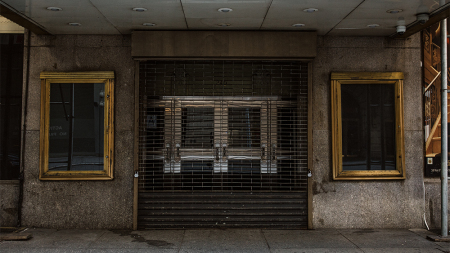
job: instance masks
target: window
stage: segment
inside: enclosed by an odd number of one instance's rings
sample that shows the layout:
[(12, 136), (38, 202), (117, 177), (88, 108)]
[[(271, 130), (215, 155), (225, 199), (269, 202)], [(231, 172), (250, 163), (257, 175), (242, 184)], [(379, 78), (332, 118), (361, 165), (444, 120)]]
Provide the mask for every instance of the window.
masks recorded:
[(332, 111), (332, 138), (333, 160), (333, 179), (338, 180), (362, 180), (385, 179), (405, 179), (404, 162), (403, 104), (402, 92), (403, 86), (403, 73), (399, 72), (381, 73), (366, 73), (332, 73), (331, 81)]
[(42, 72), (41, 77), (41, 116), (40, 139), (40, 180), (109, 180), (113, 178), (113, 161), (114, 127), (113, 123), (114, 89), (114, 72), (80, 72), (68, 73)]
[(15, 180), (19, 179), (20, 169), (21, 131), (22, 101), (22, 87), (23, 65), (23, 50), (24, 46), (23, 42), (24, 34), (0, 34), (0, 50), (1, 54), (0, 63), (0, 180)]

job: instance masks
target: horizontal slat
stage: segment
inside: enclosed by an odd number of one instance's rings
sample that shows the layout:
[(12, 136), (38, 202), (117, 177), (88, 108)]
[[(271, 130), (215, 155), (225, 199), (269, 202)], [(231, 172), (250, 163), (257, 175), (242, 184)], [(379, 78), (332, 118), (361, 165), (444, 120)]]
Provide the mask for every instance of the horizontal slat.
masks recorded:
[(142, 218), (146, 218), (163, 219), (167, 217), (187, 217), (191, 216), (202, 217), (208, 217), (212, 216), (217, 217), (233, 217), (237, 216), (256, 217), (268, 216), (273, 217), (286, 217), (303, 215), (307, 215), (307, 207), (297, 208), (292, 208), (291, 210), (279, 209), (271, 208), (273, 209), (247, 209), (243, 210), (237, 209), (230, 209), (226, 210), (222, 207), (221, 209), (213, 210), (208, 210), (196, 209), (192, 210), (186, 209), (174, 210), (166, 209), (157, 211), (153, 210), (139, 210), (139, 214)]
[(207, 228), (255, 228), (278, 229), (307, 229), (307, 221), (295, 223), (291, 222), (267, 222), (263, 221), (251, 223), (247, 222), (228, 223), (210, 222), (180, 222), (168, 222), (160, 223), (156, 224), (151, 222), (151, 223), (138, 222), (138, 229), (184, 229)]
[(234, 200), (238, 201), (243, 199), (246, 200), (264, 201), (291, 200), (300, 200), (308, 196), (306, 192), (294, 192), (296, 193), (289, 192), (285, 193), (281, 192), (258, 192), (254, 193), (246, 192), (204, 192), (191, 192), (187, 193), (179, 192), (174, 193), (158, 192), (144, 193), (142, 192), (138, 194), (140, 199), (157, 200), (169, 200), (167, 201), (175, 200), (188, 201), (201, 199), (204, 200), (220, 201), (225, 200)]
[(137, 220), (143, 222), (152, 222), (156, 223), (169, 222), (225, 222), (262, 222), (260, 221), (269, 222), (303, 222), (307, 220), (307, 216), (262, 216), (258, 217), (254, 216), (245, 216), (237, 217), (231, 216), (227, 217), (223, 216), (215, 216), (211, 217), (207, 216), (203, 217), (198, 217), (186, 215), (187, 216), (178, 216), (174, 217), (174, 216), (162, 218), (157, 217), (153, 218), (148, 217)]
[[(306, 203), (280, 203), (277, 205), (263, 203), (249, 204), (243, 205), (245, 204), (223, 204), (219, 205), (209, 204), (175, 204), (167, 203), (164, 205), (144, 205), (140, 204), (139, 209), (142, 213), (165, 213), (178, 213), (181, 211), (190, 212), (195, 211), (207, 213), (207, 212), (225, 210), (224, 212), (244, 211), (249, 212), (265, 212), (269, 211), (274, 212), (274, 211), (282, 213), (284, 209), (288, 212), (303, 211), (306, 207)], [(161, 212), (159, 210), (164, 210)]]

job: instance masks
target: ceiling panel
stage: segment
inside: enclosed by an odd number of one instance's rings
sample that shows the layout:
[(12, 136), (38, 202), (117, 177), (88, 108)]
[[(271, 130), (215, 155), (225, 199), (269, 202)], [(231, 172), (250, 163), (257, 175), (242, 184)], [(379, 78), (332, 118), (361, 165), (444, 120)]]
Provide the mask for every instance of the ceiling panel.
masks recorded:
[(45, 22), (39, 23), (43, 26), (47, 28), (48, 27), (51, 32), (55, 34), (119, 34), (118, 30), (108, 23), (100, 22), (96, 19), (84, 19), (81, 26), (68, 26), (64, 20), (56, 20), (49, 22)]
[[(157, 25), (151, 29), (187, 29), (186, 23), (181, 5), (179, 1), (148, 1), (144, 4), (122, 1), (117, 4), (107, 4), (102, 0), (91, 0), (108, 21), (112, 23), (116, 27), (120, 27), (120, 31), (128, 31), (125, 33), (131, 33), (132, 28), (133, 29), (147, 28), (142, 23), (154, 23)], [(135, 7), (140, 7), (148, 9), (144, 12), (138, 12), (131, 10)], [(142, 1), (133, 1), (137, 3)]]
[[(210, 19), (238, 18), (264, 18), (270, 5), (270, 0), (241, 1), (211, 1), (189, 0), (181, 0), (185, 16), (187, 19), (194, 18), (201, 19), (205, 18)], [(219, 8), (232, 8), (232, 12), (224, 13), (218, 11)]]
[[(115, 28), (89, 0), (79, 0), (75, 1), (63, 0), (58, 1), (54, 0), (26, 1), (4, 0), (4, 1), (12, 6), (17, 10), (30, 18), (45, 28), (50, 32), (54, 34), (119, 34), (118, 30)], [(50, 6), (55, 7), (59, 7), (63, 9), (62, 11), (52, 11), (45, 9)], [(69, 26), (68, 23), (79, 23), (82, 25), (77, 27)]]
[[(406, 24), (413, 23), (416, 19), (416, 14), (425, 10), (432, 11), (439, 7), (438, 1), (434, 0), (366, 0), (356, 9), (336, 26), (335, 31), (334, 29), (329, 35), (355, 34), (357, 36), (364, 34), (367, 36), (387, 36), (396, 32), (397, 22), (399, 18), (404, 19)], [(401, 12), (394, 14), (389, 13), (386, 11), (396, 9), (402, 10)], [(371, 24), (377, 24), (380, 26), (376, 28), (367, 28)]]
[[(259, 29), (263, 21), (263, 18), (239, 18), (217, 19), (212, 19), (204, 18), (202, 19), (187, 19), (188, 24), (190, 29), (220, 29), (224, 30), (235, 29), (253, 29), (251, 30)], [(230, 26), (224, 27), (219, 26), (218, 24), (230, 24)]]
[(365, 28), (363, 29), (334, 29), (327, 35), (334, 36), (386, 36), (394, 33), (396, 29), (392, 28), (388, 29), (378, 28), (373, 28), (375, 29), (369, 28)]
[[(361, 3), (361, 0), (339, 0), (335, 1), (321, 0), (308, 1), (288, 0), (274, 0), (268, 13), (263, 25), (263, 28), (270, 29), (297, 29), (308, 30), (312, 29), (317, 30), (319, 35), (324, 35), (336, 25), (355, 8)], [(319, 10), (317, 12), (309, 13), (302, 11), (307, 8), (315, 8)], [(291, 26), (298, 23), (305, 24), (305, 28), (295, 28)]]
[[(50, 16), (50, 17), (57, 16), (75, 16), (79, 17), (95, 15), (101, 15), (95, 7), (89, 0), (63, 1), (50, 0), (30, 1), (4, 0), (1, 0), (8, 4), (21, 13), (31, 18), (37, 17)], [(45, 8), (50, 7), (59, 7), (63, 9), (63, 11), (50, 11)]]

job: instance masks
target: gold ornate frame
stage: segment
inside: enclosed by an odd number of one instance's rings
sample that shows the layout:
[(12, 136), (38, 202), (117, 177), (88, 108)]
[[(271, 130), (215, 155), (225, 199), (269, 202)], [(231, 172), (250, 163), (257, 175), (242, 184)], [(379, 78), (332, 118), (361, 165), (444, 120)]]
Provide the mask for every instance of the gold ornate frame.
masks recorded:
[[(114, 150), (114, 72), (110, 71), (106, 72), (43, 72), (40, 74), (41, 84), (41, 107), (40, 130), (40, 167), (39, 180), (113, 180)], [(104, 128), (104, 171), (48, 171), (49, 151), (49, 135), (50, 113), (50, 87), (52, 83), (105, 83)]]
[[(331, 74), (331, 104), (332, 126), (332, 158), (333, 180), (371, 180), (394, 179), (405, 179), (405, 161), (403, 115), (403, 82), (404, 76), (402, 72), (336, 72)], [(344, 171), (342, 164), (342, 129), (341, 106), (341, 84), (376, 84), (395, 84), (395, 114), (396, 130), (395, 134), (396, 152), (396, 170), (386, 171), (377, 170), (369, 171)]]

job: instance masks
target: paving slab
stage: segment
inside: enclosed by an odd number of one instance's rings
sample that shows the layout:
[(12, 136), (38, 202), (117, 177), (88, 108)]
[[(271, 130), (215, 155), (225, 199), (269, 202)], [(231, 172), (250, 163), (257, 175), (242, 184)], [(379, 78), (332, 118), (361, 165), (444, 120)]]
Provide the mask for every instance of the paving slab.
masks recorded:
[(306, 249), (302, 248), (300, 249), (277, 249), (270, 251), (273, 253), (365, 253), (361, 249), (353, 248), (330, 249), (328, 248), (310, 248)]
[(432, 249), (436, 247), (436, 244), (432, 242), (425, 239), (417, 234), (405, 229), (354, 229), (350, 230), (346, 229), (347, 230), (339, 230), (339, 232), (349, 240), (360, 248), (370, 248), (374, 249), (379, 248), (395, 248), (399, 249), (406, 248), (427, 248)]
[(28, 249), (20, 248), (15, 248), (11, 249), (0, 249), (0, 252), (14, 253), (85, 253), (86, 251), (86, 249), (71, 249), (51, 248), (26, 248)]
[(103, 230), (73, 230), (35, 229), (31, 229), (22, 232), (27, 233), (31, 233), (33, 237), (26, 241), (3, 241), (0, 247), (11, 249), (19, 247), (22, 248), (57, 248), (62, 249), (66, 248), (70, 250), (87, 248), (89, 244), (98, 239), (103, 234), (107, 231)]
[(137, 248), (129, 249), (124, 249), (121, 248), (117, 249), (88, 249), (82, 253), (178, 253), (179, 251), (179, 249), (148, 249), (150, 248), (142, 249), (135, 249)]
[(172, 249), (179, 248), (183, 237), (184, 231), (172, 231), (168, 230), (150, 231), (115, 230), (107, 231), (99, 238), (90, 244), (88, 248), (101, 249), (153, 249), (157, 250), (166, 249)]
[(180, 248), (184, 238), (185, 234), (185, 230), (145, 230), (141, 231), (134, 231), (133, 233), (141, 236), (148, 244), (164, 248)]
[(210, 230), (186, 230), (182, 246), (182, 250), (179, 252), (221, 252), (225, 251), (232, 252), (263, 252), (268, 249), (268, 247), (261, 230), (255, 229), (212, 229)]
[(439, 246), (444, 252), (448, 252), (450, 253), (450, 242), (435, 242), (435, 244)]
[(0, 253), (17, 253), (22, 252), (53, 253), (59, 252), (78, 253), (129, 253), (133, 252), (164, 253), (217, 253), (221, 252), (244, 253), (355, 253), (435, 253), (450, 252), (450, 242), (434, 242), (427, 240), (426, 236), (434, 233), (421, 229), (416, 230), (398, 229), (350, 229), (290, 230), (233, 229), (146, 230), (142, 231), (120, 230), (66, 230), (44, 229), (28, 229), (23, 232), (33, 234), (33, 238), (26, 241), (0, 241)]
[(326, 248), (334, 249), (343, 248), (347, 249), (356, 248), (356, 246), (351, 242), (343, 236), (337, 230), (333, 229), (322, 229), (318, 230), (263, 230), (263, 233), (267, 241), (269, 246), (271, 250), (280, 249), (300, 249), (317, 248), (321, 249)]
[(268, 248), (264, 249), (256, 248), (258, 249), (247, 248), (243, 249), (229, 248), (222, 248), (220, 249), (182, 249), (178, 252), (181, 253), (271, 253), (271, 252)]
[(443, 253), (443, 251), (437, 247), (433, 248), (362, 248), (363, 252), (368, 253)]

